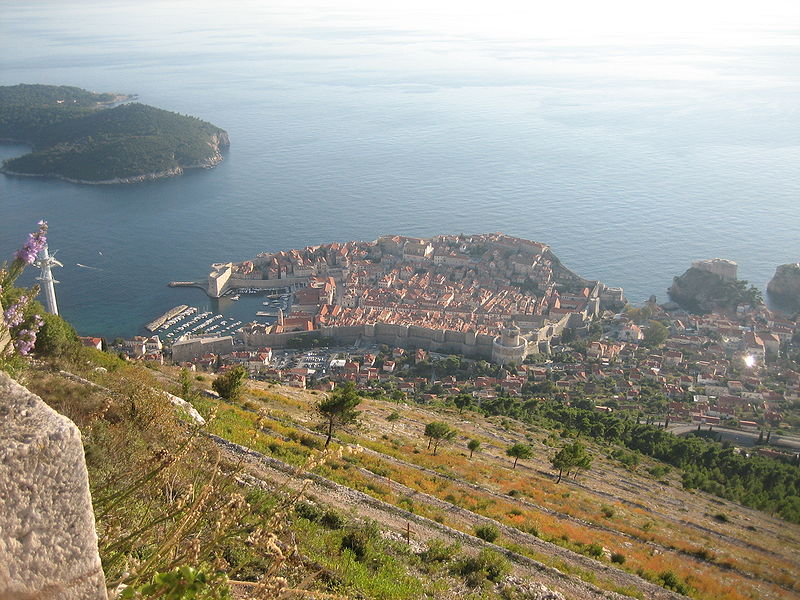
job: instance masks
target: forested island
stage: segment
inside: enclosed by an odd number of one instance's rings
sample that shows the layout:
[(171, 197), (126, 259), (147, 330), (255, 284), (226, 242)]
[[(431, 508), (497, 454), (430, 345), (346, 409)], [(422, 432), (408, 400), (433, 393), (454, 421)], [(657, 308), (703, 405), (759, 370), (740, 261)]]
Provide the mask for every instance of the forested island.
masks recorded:
[(25, 143), (33, 148), (31, 153), (4, 161), (1, 169), (4, 173), (17, 175), (54, 177), (73, 182), (93, 184), (133, 183), (181, 174), (187, 168), (211, 168), (223, 160), (221, 151), (229, 146), (228, 133), (206, 121), (138, 103), (117, 104), (131, 100), (130, 96), (92, 92), (75, 87), (21, 84), (0, 87), (0, 141)]

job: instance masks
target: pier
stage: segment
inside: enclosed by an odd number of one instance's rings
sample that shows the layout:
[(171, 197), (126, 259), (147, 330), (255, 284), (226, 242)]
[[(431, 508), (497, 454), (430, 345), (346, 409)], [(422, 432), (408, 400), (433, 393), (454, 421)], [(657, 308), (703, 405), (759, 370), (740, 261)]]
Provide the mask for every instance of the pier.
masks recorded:
[(168, 320), (187, 309), (189, 307), (186, 305), (180, 305), (171, 309), (156, 319), (146, 325), (146, 329), (153, 332), (164, 323)]
[(172, 281), (168, 283), (168, 287), (197, 287), (205, 290), (207, 286), (205, 282), (180, 281)]

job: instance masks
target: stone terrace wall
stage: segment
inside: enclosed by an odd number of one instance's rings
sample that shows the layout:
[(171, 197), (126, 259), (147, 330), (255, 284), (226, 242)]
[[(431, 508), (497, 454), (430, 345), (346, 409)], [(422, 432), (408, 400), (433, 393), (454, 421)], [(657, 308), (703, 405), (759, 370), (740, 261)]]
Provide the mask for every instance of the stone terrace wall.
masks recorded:
[(79, 430), (70, 420), (54, 411), (39, 398), (0, 371), (0, 600), (107, 600), (105, 582), (97, 547), (97, 540), (83, 449)]

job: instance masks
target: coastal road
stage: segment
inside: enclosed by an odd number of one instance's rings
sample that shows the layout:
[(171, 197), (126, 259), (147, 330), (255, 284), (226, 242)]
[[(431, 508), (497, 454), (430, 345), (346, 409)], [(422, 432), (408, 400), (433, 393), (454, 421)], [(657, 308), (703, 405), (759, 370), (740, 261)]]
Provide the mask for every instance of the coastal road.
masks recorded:
[[(712, 431), (720, 435), (721, 439), (733, 442), (735, 445), (745, 447), (754, 447), (759, 437), (759, 433), (718, 426), (714, 425)], [(770, 446), (779, 447), (783, 449), (789, 449), (796, 452), (800, 450), (800, 439), (782, 435), (777, 435), (773, 433), (770, 439)], [(697, 424), (676, 424), (667, 428), (667, 430), (676, 435), (685, 435), (697, 430)], [(701, 425), (701, 431), (707, 431), (709, 426), (707, 425)]]

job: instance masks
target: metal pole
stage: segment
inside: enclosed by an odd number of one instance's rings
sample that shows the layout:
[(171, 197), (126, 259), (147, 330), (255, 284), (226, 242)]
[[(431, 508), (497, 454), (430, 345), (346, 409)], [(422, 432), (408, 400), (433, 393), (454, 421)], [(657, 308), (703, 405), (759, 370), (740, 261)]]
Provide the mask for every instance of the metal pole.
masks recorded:
[(42, 282), (44, 288), (46, 301), (46, 308), (48, 312), (54, 315), (59, 315), (58, 310), (54, 284), (59, 282), (52, 277), (51, 266), (56, 266), (63, 267), (63, 264), (53, 257), (49, 255), (48, 247), (46, 244), (41, 251), (40, 256), (36, 263), (41, 269), (41, 274), (36, 279)]

